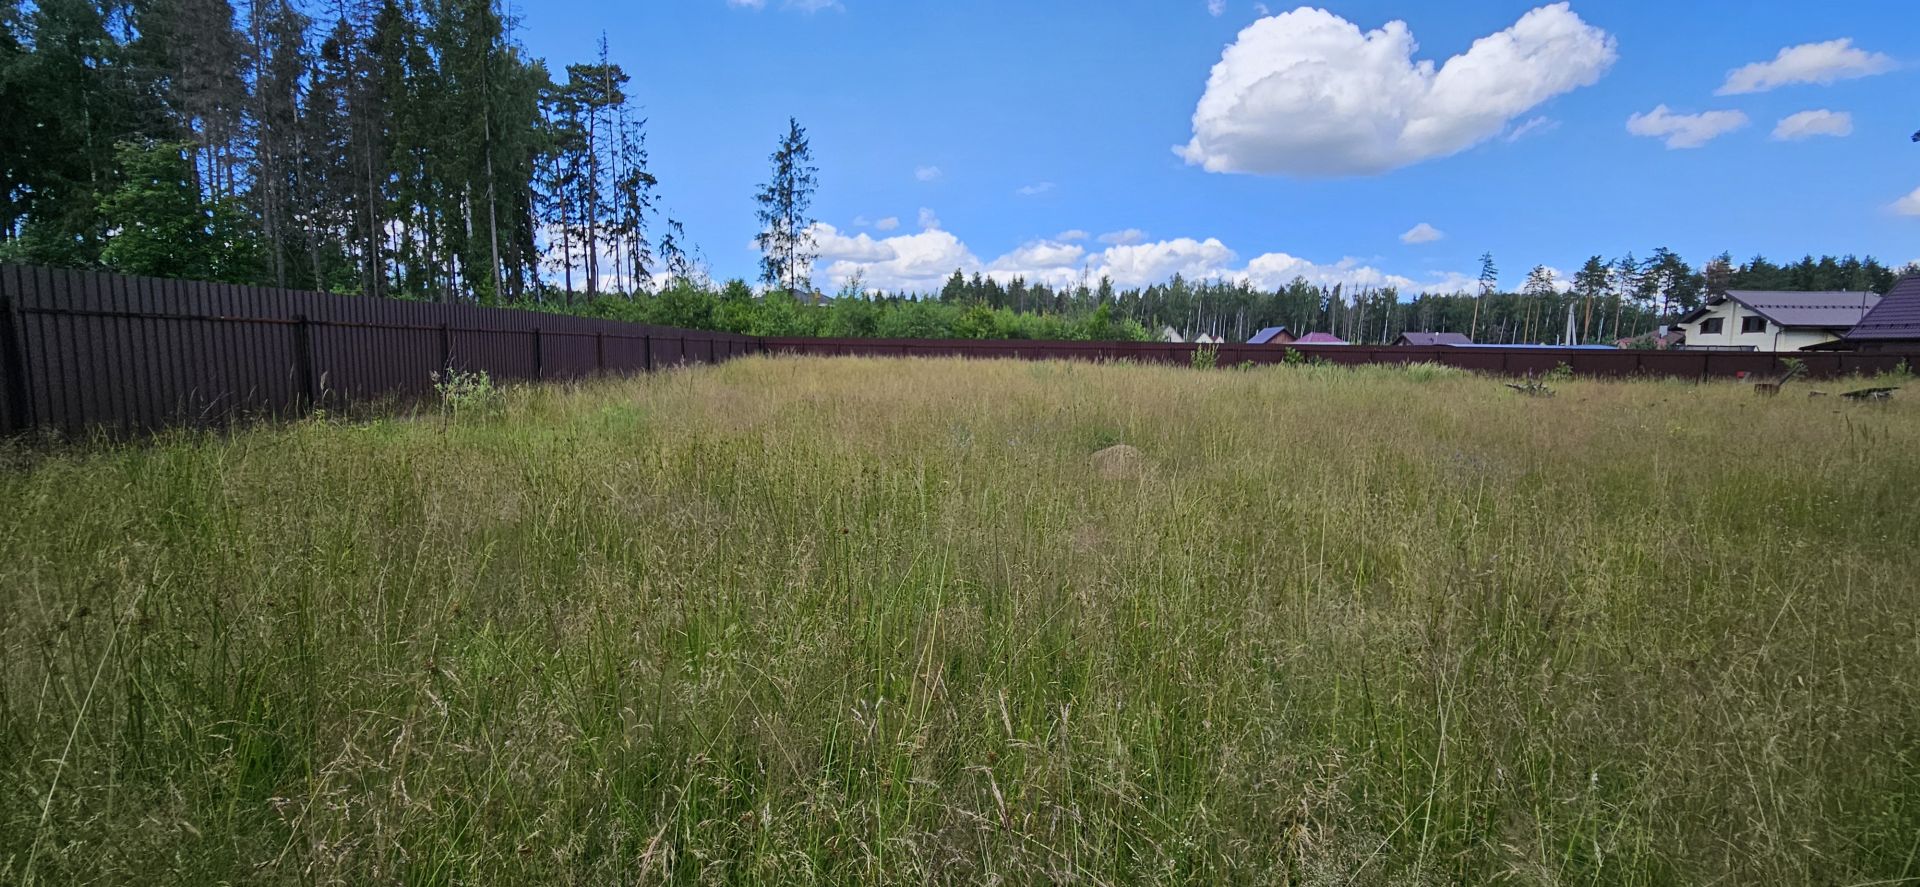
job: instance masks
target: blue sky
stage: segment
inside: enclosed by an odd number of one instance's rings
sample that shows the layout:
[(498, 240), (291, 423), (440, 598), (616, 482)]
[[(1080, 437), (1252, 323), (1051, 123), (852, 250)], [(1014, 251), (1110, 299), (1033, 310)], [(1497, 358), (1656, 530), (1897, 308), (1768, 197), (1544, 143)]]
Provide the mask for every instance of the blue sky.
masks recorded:
[[(560, 0), (518, 5), (521, 41), (556, 67), (591, 58), (603, 30), (647, 118), (661, 197), (720, 276), (752, 276), (753, 194), (789, 114), (809, 129), (821, 174), (814, 214), (825, 225), (815, 283), (832, 290), (857, 270), (869, 285), (919, 288), (960, 268), (1059, 281), (1104, 273), (1129, 286), (1178, 272), (1275, 284), (1297, 274), (1318, 280), (1449, 289), (1477, 272), (1480, 253), (1493, 252), (1510, 287), (1537, 263), (1572, 272), (1588, 257), (1671, 247), (1698, 263), (1726, 249), (1738, 256), (1861, 253), (1902, 264), (1920, 256), (1920, 100), (1919, 12), (1909, 0), (1760, 0), (1343, 2), (1313, 10), (1235, 0), (969, 0), (666, 0), (621, 4)], [(1405, 237), (1422, 223), (1443, 237)]]

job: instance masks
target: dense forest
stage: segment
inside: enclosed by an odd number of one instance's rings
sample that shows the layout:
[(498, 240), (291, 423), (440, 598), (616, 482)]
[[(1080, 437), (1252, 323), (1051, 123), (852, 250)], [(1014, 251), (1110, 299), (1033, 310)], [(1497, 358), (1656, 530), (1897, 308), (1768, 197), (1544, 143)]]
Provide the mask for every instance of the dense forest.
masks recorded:
[(780, 139), (766, 185), (758, 193), (763, 288), (713, 281), (682, 226), (658, 204), (643, 120), (629, 92), (632, 75), (608, 59), (604, 40), (595, 58), (555, 68), (528, 55), (514, 38), (515, 21), (493, 0), (242, 0), (0, 0), (0, 260), (392, 297), (518, 306), (757, 334), (926, 337), (1142, 338), (1167, 329), (1241, 340), (1266, 325), (1333, 332), (1352, 342), (1389, 341), (1405, 330), (1459, 330), (1487, 342), (1559, 342), (1573, 313), (1576, 338), (1597, 343), (1640, 335), (1726, 288), (1887, 290), (1897, 272), (1871, 259), (1812, 257), (1787, 265), (1722, 256), (1696, 268), (1671, 251), (1590, 261), (1566, 282), (1536, 267), (1518, 292), (1503, 292), (1490, 255), (1477, 294), (1431, 294), (1297, 282), (1275, 291), (1235, 282), (1181, 280), (1121, 291), (1103, 279), (1064, 289), (957, 272), (939, 293), (872, 293), (855, 281), (833, 297), (813, 290), (809, 205), (818, 172), (798, 122)]
[(652, 242), (649, 229), (677, 229), (657, 217), (644, 128), (625, 92), (630, 77), (605, 56), (556, 71), (521, 51), (493, 0), (339, 0), (314, 13), (285, 0), (97, 0), (0, 0), (0, 101), (8, 110), (0, 166), (0, 248), (10, 260), (388, 296), (494, 302), (533, 298), (556, 286), (589, 294), (644, 285), (655, 267), (681, 261), (671, 235)]

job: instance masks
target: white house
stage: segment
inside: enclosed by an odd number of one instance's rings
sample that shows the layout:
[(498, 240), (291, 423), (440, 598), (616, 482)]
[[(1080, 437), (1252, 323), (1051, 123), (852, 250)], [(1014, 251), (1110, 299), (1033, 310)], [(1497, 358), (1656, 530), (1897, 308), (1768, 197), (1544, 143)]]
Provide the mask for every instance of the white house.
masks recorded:
[(1785, 292), (1731, 291), (1682, 318), (1675, 327), (1686, 335), (1683, 348), (1769, 352), (1791, 352), (1838, 340), (1847, 334), (1881, 299), (1871, 292)]

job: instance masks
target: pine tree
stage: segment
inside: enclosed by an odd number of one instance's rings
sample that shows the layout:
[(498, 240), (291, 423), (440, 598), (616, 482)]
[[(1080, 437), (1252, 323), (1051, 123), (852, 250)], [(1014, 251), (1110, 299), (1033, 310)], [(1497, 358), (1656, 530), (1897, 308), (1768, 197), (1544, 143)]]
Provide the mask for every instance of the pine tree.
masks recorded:
[(1498, 272), (1491, 251), (1482, 255), (1478, 289), (1479, 295), (1474, 304), (1473, 316), (1470, 327), (1469, 337), (1477, 340), (1482, 306), (1488, 296), (1493, 294), (1498, 289)]
[(1625, 303), (1639, 292), (1641, 284), (1641, 265), (1631, 252), (1612, 262), (1609, 287), (1613, 302), (1613, 317), (1610, 338), (1617, 339), (1628, 338), (1622, 324)]
[(1708, 296), (1712, 298), (1723, 297), (1730, 289), (1735, 272), (1731, 253), (1723, 253), (1710, 261), (1706, 269), (1704, 284)]
[(665, 230), (660, 243), (661, 258), (666, 272), (672, 283), (685, 282), (693, 282), (697, 285), (705, 285), (697, 277), (695, 266), (685, 251), (685, 232), (682, 223), (670, 217), (666, 221)]
[(1604, 298), (1608, 290), (1611, 267), (1598, 255), (1591, 257), (1574, 277), (1574, 288), (1582, 300), (1580, 335), (1582, 343), (1592, 342), (1593, 305)]
[(762, 230), (755, 240), (762, 252), (762, 281), (796, 294), (810, 275), (811, 264), (815, 257), (811, 228), (815, 221), (808, 214), (817, 184), (817, 172), (805, 131), (794, 119), (790, 119), (789, 130), (770, 159), (773, 165), (771, 178), (755, 196), (760, 208), (757, 214)]

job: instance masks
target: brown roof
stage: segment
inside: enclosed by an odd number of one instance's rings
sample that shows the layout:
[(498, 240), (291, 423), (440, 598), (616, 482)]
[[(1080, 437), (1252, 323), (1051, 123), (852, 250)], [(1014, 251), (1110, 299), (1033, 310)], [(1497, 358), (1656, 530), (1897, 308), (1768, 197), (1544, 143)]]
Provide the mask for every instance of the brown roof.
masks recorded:
[(1920, 340), (1920, 273), (1903, 278), (1845, 337), (1848, 341), (1877, 340)]
[(1729, 291), (1723, 299), (1716, 299), (1687, 316), (1680, 322), (1693, 322), (1708, 311), (1730, 299), (1755, 312), (1783, 328), (1852, 329), (1882, 298), (1872, 292), (1817, 292)]

